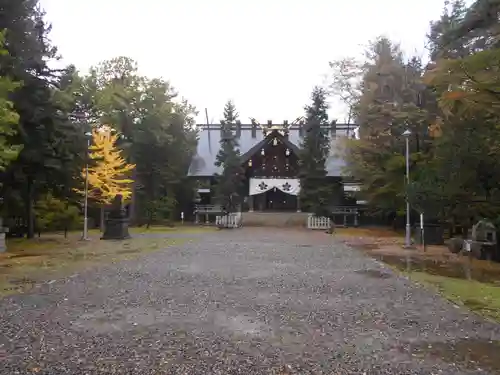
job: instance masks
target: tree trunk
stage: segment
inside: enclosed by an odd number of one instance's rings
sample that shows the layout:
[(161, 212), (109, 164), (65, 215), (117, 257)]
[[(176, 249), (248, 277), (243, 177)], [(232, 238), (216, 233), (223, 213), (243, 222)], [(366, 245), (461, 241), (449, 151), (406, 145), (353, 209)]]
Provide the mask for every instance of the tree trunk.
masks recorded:
[(32, 177), (28, 175), (27, 184), (27, 195), (26, 199), (27, 217), (27, 239), (31, 239), (35, 237), (35, 223), (34, 200), (34, 181)]
[(150, 209), (147, 215), (147, 219), (146, 228), (149, 229), (152, 223), (153, 219), (153, 211), (151, 210)]
[(105, 209), (104, 205), (102, 205), (100, 211), (100, 231), (103, 232), (104, 232), (105, 228)]

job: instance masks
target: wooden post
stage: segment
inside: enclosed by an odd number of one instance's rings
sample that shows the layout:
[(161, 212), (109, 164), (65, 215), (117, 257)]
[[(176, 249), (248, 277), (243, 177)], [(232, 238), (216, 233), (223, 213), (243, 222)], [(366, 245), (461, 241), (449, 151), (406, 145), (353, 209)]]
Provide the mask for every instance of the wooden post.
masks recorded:
[(254, 210), (254, 196), (252, 195), (250, 195), (248, 200), (249, 206), (249, 212), (253, 212)]
[(205, 215), (205, 223), (208, 224), (209, 224), (209, 216), (207, 212)]
[(344, 216), (343, 223), (344, 227), (347, 227), (347, 216), (345, 213)]
[(301, 212), (300, 196), (298, 194), (297, 197), (297, 212)]
[(358, 227), (358, 215), (357, 211), (354, 215), (354, 226), (357, 227)]
[(422, 246), (424, 253), (426, 250), (425, 238), (424, 223), (424, 215), (422, 212), (420, 215), (420, 228), (421, 234), (420, 232)]

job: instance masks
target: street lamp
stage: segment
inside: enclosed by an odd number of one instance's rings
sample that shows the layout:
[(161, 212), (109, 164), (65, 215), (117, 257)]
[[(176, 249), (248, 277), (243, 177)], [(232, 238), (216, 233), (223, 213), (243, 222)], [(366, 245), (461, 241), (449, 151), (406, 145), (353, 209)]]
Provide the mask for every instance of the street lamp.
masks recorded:
[(409, 138), (412, 132), (408, 129), (401, 134), (405, 137), (406, 150), (405, 151), (406, 173), (406, 224), (405, 243), (405, 247), (407, 248), (411, 247), (411, 237), (410, 214), (410, 206), (408, 194), (408, 190), (410, 182), (409, 169)]
[(91, 139), (92, 133), (90, 132), (86, 132), (85, 135), (87, 139), (86, 158), (85, 177), (84, 200), (84, 225), (82, 237), (81, 239), (84, 240), (89, 240), (88, 235), (88, 178), (89, 166), (88, 153), (90, 146)]

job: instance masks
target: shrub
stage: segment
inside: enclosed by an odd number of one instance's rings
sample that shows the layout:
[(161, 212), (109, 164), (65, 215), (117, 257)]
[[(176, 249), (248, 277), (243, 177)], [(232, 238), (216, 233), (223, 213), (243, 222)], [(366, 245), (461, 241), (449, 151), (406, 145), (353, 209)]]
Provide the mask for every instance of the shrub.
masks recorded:
[(35, 209), (36, 217), (36, 227), (39, 232), (46, 231), (54, 231), (63, 230), (65, 231), (75, 229), (81, 226), (83, 220), (80, 214), (80, 211), (77, 207), (52, 196), (53, 194), (49, 193), (36, 203)]

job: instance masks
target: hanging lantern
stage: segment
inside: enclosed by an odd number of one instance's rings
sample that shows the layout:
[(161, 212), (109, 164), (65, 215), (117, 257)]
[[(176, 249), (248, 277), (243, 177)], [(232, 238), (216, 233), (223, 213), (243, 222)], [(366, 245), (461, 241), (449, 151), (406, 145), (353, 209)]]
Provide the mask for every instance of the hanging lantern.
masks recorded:
[(262, 157), (263, 156), (265, 155), (265, 151), (264, 148), (262, 148), (261, 153)]
[(274, 138), (273, 141), (273, 146), (277, 146), (278, 142), (277, 138)]
[(251, 167), (252, 167), (252, 160), (251, 158), (248, 162), (248, 166)]
[(290, 150), (287, 148), (285, 152), (285, 155), (288, 156), (290, 155)]

